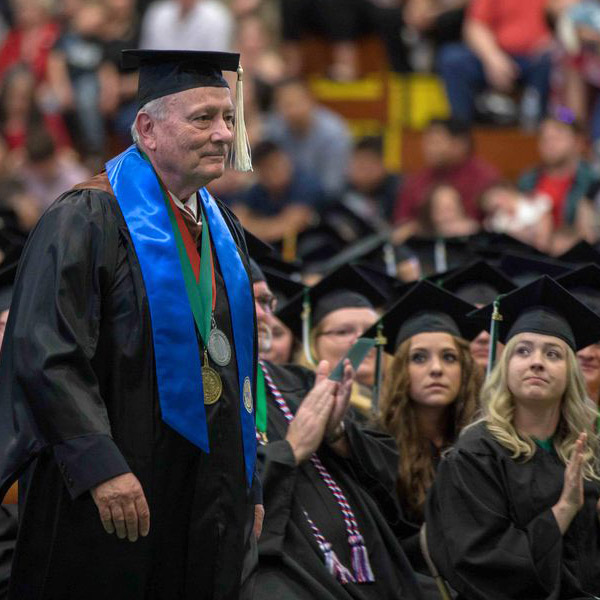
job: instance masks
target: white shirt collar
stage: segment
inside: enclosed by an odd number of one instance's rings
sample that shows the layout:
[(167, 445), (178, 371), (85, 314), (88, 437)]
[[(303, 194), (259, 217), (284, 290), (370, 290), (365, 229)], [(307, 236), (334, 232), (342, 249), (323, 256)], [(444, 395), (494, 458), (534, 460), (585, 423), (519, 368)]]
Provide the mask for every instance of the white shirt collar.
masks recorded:
[(190, 210), (194, 216), (196, 222), (200, 222), (198, 211), (197, 195), (195, 191), (185, 202), (181, 201), (176, 195), (169, 191), (169, 194), (175, 204), (179, 209), (183, 210), (186, 208)]

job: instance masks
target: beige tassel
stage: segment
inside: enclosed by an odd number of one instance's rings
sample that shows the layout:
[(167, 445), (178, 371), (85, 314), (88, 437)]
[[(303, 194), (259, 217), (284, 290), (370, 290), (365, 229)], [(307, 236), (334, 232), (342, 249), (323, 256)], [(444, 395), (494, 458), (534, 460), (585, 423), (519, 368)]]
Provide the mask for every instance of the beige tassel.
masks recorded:
[(235, 118), (233, 149), (231, 157), (231, 165), (235, 170), (245, 172), (252, 171), (251, 152), (250, 145), (245, 124), (244, 113), (243, 90), (243, 70), (240, 64), (237, 70), (236, 95)]

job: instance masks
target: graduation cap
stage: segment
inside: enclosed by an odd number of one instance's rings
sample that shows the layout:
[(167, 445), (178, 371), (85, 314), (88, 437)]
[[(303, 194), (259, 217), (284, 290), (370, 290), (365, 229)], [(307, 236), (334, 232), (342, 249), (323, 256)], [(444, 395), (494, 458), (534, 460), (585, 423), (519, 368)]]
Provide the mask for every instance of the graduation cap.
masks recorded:
[(574, 245), (571, 249), (556, 258), (561, 261), (578, 264), (594, 263), (600, 265), (600, 252), (590, 244), (584, 240), (582, 240)]
[(301, 279), (302, 262), (300, 260), (286, 261), (274, 251), (271, 253), (255, 258), (262, 268), (268, 268), (278, 273), (289, 277), (298, 281)]
[(484, 258), (491, 259), (500, 258), (502, 254), (515, 252), (523, 255), (536, 256), (544, 256), (541, 252), (534, 247), (505, 233), (501, 233), (482, 231), (470, 236), (469, 241), (469, 246), (473, 253)]
[(557, 282), (597, 314), (600, 314), (600, 266), (593, 264), (589, 264), (558, 278)]
[(229, 87), (222, 71), (232, 71), (237, 73), (234, 142), (234, 168), (243, 171), (251, 171), (250, 147), (245, 126), (243, 104), (243, 71), (240, 65), (240, 55), (235, 53), (194, 51), (186, 50), (162, 50), (128, 49), (122, 51), (121, 60), (124, 69), (139, 69), (139, 77), (137, 97), (138, 110), (151, 101), (172, 94), (200, 87)]
[(261, 265), (261, 268), (266, 280), (271, 291), (277, 298), (278, 304), (282, 305), (286, 303), (292, 298), (302, 293), (306, 286), (301, 282), (293, 279), (270, 267)]
[(473, 311), (475, 307), (449, 292), (430, 282), (424, 280), (412, 285), (408, 292), (401, 297), (380, 319), (378, 323), (364, 333), (363, 337), (376, 337), (380, 324), (383, 324), (383, 333), (386, 337), (385, 350), (392, 355), (400, 344), (415, 335), (421, 333), (443, 332), (466, 339), (472, 339), (480, 332), (481, 327), (466, 316)]
[(310, 330), (318, 324), (330, 313), (343, 308), (374, 308), (384, 305), (387, 299), (385, 295), (362, 273), (351, 265), (345, 265), (326, 276), (320, 282), (298, 294), (276, 312), (276, 316), (299, 338), (303, 340), (305, 355), (312, 361), (309, 345)]
[(543, 275), (555, 278), (565, 274), (573, 268), (573, 265), (545, 257), (534, 257), (516, 253), (506, 253), (501, 257), (498, 268), (518, 285), (525, 285)]
[(320, 223), (320, 224), (305, 230), (299, 233), (296, 239), (296, 257), (302, 261), (303, 265), (303, 272), (312, 272), (325, 273), (333, 269), (330, 265), (331, 257), (337, 255), (352, 242), (342, 237), (330, 224)]
[(545, 275), (532, 282), (498, 299), (492, 304), (473, 312), (471, 316), (474, 320), (489, 322), (492, 320), (492, 341), (489, 347), (495, 347), (495, 340), (505, 343), (517, 334), (525, 332), (537, 333), (560, 338), (576, 351), (600, 340), (600, 317), (557, 282)]
[(453, 268), (461, 266), (470, 261), (476, 256), (470, 246), (470, 236), (450, 238), (435, 238), (419, 236), (412, 236), (405, 241), (405, 245), (416, 255), (420, 262), (423, 272), (427, 275), (446, 271)]
[(9, 309), (11, 304), (13, 287), (16, 275), (18, 264), (18, 260), (9, 264), (3, 263), (0, 269), (0, 312), (2, 312)]
[(517, 287), (508, 277), (485, 261), (481, 260), (453, 272), (437, 282), (445, 289), (453, 293), (465, 301), (475, 305), (485, 305), (495, 300), (498, 295), (508, 293)]

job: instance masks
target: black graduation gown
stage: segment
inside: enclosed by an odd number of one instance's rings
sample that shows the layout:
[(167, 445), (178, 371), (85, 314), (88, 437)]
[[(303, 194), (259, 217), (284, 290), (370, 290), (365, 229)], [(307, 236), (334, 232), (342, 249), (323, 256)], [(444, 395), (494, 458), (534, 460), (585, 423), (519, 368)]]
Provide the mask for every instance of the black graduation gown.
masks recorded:
[[(332, 494), (310, 461), (296, 467), (291, 447), (285, 439), (288, 423), (267, 390), (268, 422), (267, 433), (269, 444), (259, 447), (258, 453), (266, 514), (259, 546), (259, 567), (254, 596), (256, 600), (279, 598), (287, 600), (340, 600), (376, 598), (380, 600), (421, 598), (420, 593), (410, 566), (386, 518), (393, 523), (399, 518), (394, 496), (397, 456), (393, 440), (386, 435), (361, 429), (351, 419), (345, 422), (352, 458), (344, 460), (323, 444), (317, 454), (329, 472), (342, 489), (353, 510), (367, 547), (376, 582), (369, 584), (340, 584), (325, 568), (323, 557), (303, 512), (303, 508), (319, 528), (345, 566), (350, 569), (351, 561), (346, 531), (339, 507)], [(284, 367), (268, 363), (267, 368), (293, 413), (314, 383), (314, 373), (300, 367), (288, 365)]]
[(442, 461), (428, 499), (426, 514), (429, 550), (436, 565), (444, 577), (465, 600), (566, 600), (600, 595), (600, 525), (596, 508), (600, 491), (599, 483), (585, 482), (585, 504), (562, 537), (551, 508), (560, 497), (564, 479), (564, 466), (555, 454), (541, 449), (527, 462), (512, 460), (509, 452), (492, 437), (484, 423), (479, 423), (466, 431), (459, 439), (456, 445)]
[(17, 505), (0, 505), (0, 600), (7, 599), (9, 578), (11, 569), (12, 560), (17, 534)]
[[(237, 599), (245, 545), (254, 502), (246, 487), (239, 410), (239, 391), (234, 348), (230, 366), (220, 369), (224, 391), (221, 400), (206, 410), (211, 451), (207, 456), (160, 420), (149, 309), (141, 272), (126, 224), (104, 176), (89, 185), (97, 189), (79, 189), (66, 193), (46, 212), (28, 241), (20, 266), (0, 362), (0, 440), (6, 451), (0, 459), (0, 494), (28, 465), (27, 476), (21, 480), (25, 500), (20, 509), (20, 527), (11, 580), (10, 600), (65, 600), (78, 599), (168, 600)], [(130, 470), (139, 478), (151, 509), (150, 535), (132, 544), (104, 532), (89, 491), (90, 484)], [(229, 309), (221, 275), (217, 273), (216, 323), (231, 340)], [(245, 248), (242, 232), (227, 210), (221, 209), (241, 250)], [(240, 251), (247, 269), (245, 249)]]

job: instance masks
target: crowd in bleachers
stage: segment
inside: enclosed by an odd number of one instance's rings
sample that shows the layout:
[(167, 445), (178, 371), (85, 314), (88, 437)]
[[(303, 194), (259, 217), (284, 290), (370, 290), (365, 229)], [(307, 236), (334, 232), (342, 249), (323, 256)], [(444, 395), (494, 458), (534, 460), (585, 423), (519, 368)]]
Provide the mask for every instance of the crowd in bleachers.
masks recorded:
[[(577, 265), (600, 260), (600, 0), (0, 0), (0, 268), (59, 194), (103, 169), (105, 161), (131, 144), (131, 127), (137, 111), (137, 73), (121, 66), (121, 50), (128, 48), (239, 51), (244, 71), (245, 117), (253, 158), (253, 172), (229, 169), (208, 188), (235, 213), (244, 228), (279, 251), (274, 278), (267, 260), (254, 280), (258, 322), (264, 319), (275, 346), (258, 350), (282, 385), (298, 393), (298, 408), (310, 395), (314, 381), (297, 383), (295, 371), (278, 370), (283, 363), (336, 363), (383, 313), (390, 357), (368, 360), (358, 372), (350, 403), (358, 416), (394, 437), (401, 454), (393, 459), (390, 478), (411, 531), (402, 533), (403, 550), (388, 533), (384, 502), (359, 508), (361, 519), (381, 520), (390, 546), (380, 556), (406, 553), (414, 567), (422, 558), (417, 539), (427, 511), (434, 524), (437, 507), (470, 503), (474, 515), (481, 506), (475, 494), (452, 498), (455, 483), (472, 465), (444, 463), (445, 486), (438, 484), (427, 510), (427, 497), (443, 455), (478, 414), (514, 454), (500, 459), (510, 470), (521, 456), (531, 458), (546, 439), (536, 439), (533, 429), (521, 446), (510, 415), (501, 412), (508, 361), (518, 360), (510, 334), (497, 339), (510, 344), (498, 376), (485, 384), (483, 413), (480, 392), (488, 362), (496, 347), (483, 327), (467, 333), (466, 312), (492, 302), (481, 284), (505, 295), (536, 275), (563, 276)], [(431, 111), (410, 157), (388, 115), (360, 114), (380, 123), (380, 129), (359, 131), (347, 112), (336, 110), (317, 83), (324, 81), (347, 100), (361, 99), (367, 37), (381, 48), (381, 88), (387, 93), (390, 81), (427, 73), (444, 92), (445, 112)], [(600, 384), (600, 346), (584, 334), (586, 313), (562, 348), (570, 395), (597, 401)], [(522, 568), (512, 597), (525, 598), (539, 566), (543, 588), (550, 571), (563, 569), (563, 557), (549, 553), (548, 564), (512, 553), (514, 539), (501, 528), (510, 520), (485, 507), (478, 524), (497, 528), (480, 535), (499, 536), (506, 570)], [(578, 427), (597, 441), (589, 418), (564, 411), (554, 453), (531, 463), (561, 494), (563, 478), (548, 472), (583, 450)], [(520, 174), (509, 178), (504, 164), (482, 155), (477, 140), (500, 127), (515, 131), (515, 140), (534, 140), (535, 160), (519, 163), (522, 149), (516, 142), (512, 170)], [(460, 569), (471, 560), (475, 573), (481, 553), (472, 560), (457, 527), (451, 538), (432, 551), (455, 589), (474, 599), (475, 575), (464, 584)], [(438, 355), (443, 365), (445, 407), (436, 423), (427, 409), (426, 363)], [(264, 415), (262, 461), (279, 461), (269, 440), (284, 441), (291, 413), (278, 432)], [(290, 275), (295, 288), (280, 320), (271, 319), (276, 302), (278, 276)], [(529, 289), (545, 307), (563, 296), (556, 283), (541, 279)], [(298, 529), (320, 540), (308, 512), (288, 498)], [(370, 475), (349, 467), (344, 454), (328, 456), (342, 481)], [(473, 442), (474, 426), (461, 447), (487, 460), (485, 436)], [(557, 546), (542, 524), (529, 533), (544, 549)], [(332, 433), (323, 428), (314, 448), (293, 465), (305, 464)], [(584, 306), (567, 301), (557, 309), (562, 322)], [(490, 482), (488, 460), (466, 489)], [(595, 506), (586, 506), (586, 532), (598, 530)], [(445, 291), (428, 282), (401, 286), (442, 272)], [(319, 312), (319, 304), (342, 289), (350, 295)], [(262, 385), (276, 399), (280, 395), (265, 366)], [(418, 564), (423, 589), (435, 596), (433, 583)], [(325, 56), (311, 56), (315, 37), (329, 49)], [(514, 493), (509, 477), (510, 500), (527, 504), (531, 495)], [(313, 322), (300, 316), (312, 294)], [(597, 486), (596, 462), (586, 454), (591, 478)], [(577, 511), (564, 522), (555, 517), (563, 536)], [(571, 528), (573, 548), (585, 539)], [(576, 362), (594, 365), (576, 376)], [(349, 430), (350, 442), (358, 444), (362, 434)], [(323, 67), (318, 74), (309, 69), (316, 58)], [(263, 283), (264, 301), (256, 294), (256, 283)], [(467, 264), (482, 257), (495, 265)], [(270, 470), (265, 467), (268, 507)], [(446, 531), (443, 514), (435, 532)], [(456, 557), (443, 554), (446, 548), (456, 548)], [(361, 269), (345, 264), (361, 258)], [(404, 152), (389, 152), (397, 142)], [(527, 393), (517, 398), (527, 408)]]

